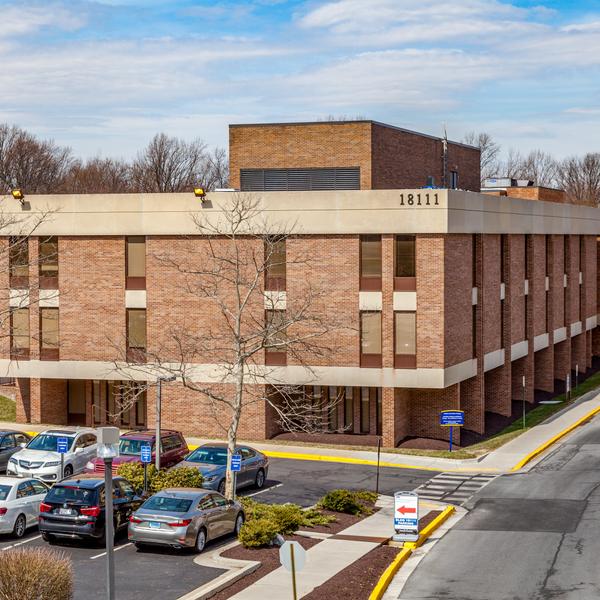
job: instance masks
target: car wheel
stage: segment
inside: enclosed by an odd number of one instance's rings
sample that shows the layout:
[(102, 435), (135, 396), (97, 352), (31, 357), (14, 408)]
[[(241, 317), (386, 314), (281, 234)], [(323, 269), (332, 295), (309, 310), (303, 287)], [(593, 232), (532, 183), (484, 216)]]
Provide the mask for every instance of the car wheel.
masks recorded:
[(263, 470), (264, 469), (259, 469), (256, 476), (255, 483), (255, 487), (259, 489), (260, 489), (264, 486), (265, 482), (265, 474)]
[(68, 465), (64, 467), (63, 476), (63, 478), (67, 478), (73, 475), (73, 467), (70, 465)]
[(225, 495), (226, 482), (225, 479), (222, 479), (219, 483), (218, 488), (217, 488), (219, 493), (223, 495)]
[(18, 538), (22, 538), (24, 536), (26, 529), (26, 519), (24, 515), (20, 514), (17, 518), (14, 525), (13, 531), (13, 535)]
[(138, 542), (134, 542), (135, 548), (136, 546), (137, 551), (141, 552), (145, 551), (147, 547), (145, 544)]
[(236, 518), (234, 532), (236, 536), (239, 536), (240, 531), (244, 522), (244, 517), (242, 513), (239, 513)]
[(47, 532), (42, 532), (41, 534), (44, 541), (49, 543), (50, 544), (54, 544), (56, 540), (55, 536)]
[(206, 544), (206, 532), (204, 528), (201, 528), (198, 533), (196, 541), (196, 545), (195, 548), (197, 553), (201, 553), (204, 549)]

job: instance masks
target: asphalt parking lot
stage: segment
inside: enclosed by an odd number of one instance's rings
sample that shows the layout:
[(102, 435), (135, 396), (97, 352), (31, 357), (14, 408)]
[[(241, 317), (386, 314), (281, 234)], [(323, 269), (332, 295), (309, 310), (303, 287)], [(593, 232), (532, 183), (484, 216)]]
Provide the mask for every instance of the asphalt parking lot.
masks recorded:
[[(115, 581), (118, 600), (175, 600), (221, 574), (221, 570), (202, 567), (194, 563), (195, 553), (167, 549), (153, 549), (140, 552), (127, 541), (126, 533), (121, 533), (115, 545)], [(267, 502), (294, 502), (306, 507), (314, 504), (326, 491), (336, 488), (363, 489), (375, 489), (375, 467), (325, 462), (271, 459), (268, 480), (264, 489), (259, 491), (249, 487), (240, 493)], [(105, 551), (91, 543), (65, 539), (52, 547), (65, 553), (73, 561), (75, 585), (75, 600), (86, 600), (103, 597), (105, 586)], [(392, 468), (382, 468), (380, 474), (380, 493), (391, 494), (395, 491), (414, 489), (434, 476), (434, 472)], [(36, 528), (31, 528), (22, 540), (18, 541), (9, 536), (0, 536), (0, 552), (16, 547), (49, 546), (41, 538)], [(207, 545), (207, 550), (219, 543)]]

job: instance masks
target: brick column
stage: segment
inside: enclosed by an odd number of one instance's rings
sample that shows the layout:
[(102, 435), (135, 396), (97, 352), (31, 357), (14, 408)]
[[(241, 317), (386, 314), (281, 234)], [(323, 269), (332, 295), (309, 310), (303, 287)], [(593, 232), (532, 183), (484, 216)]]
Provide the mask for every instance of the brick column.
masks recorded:
[(394, 313), (393, 304), (394, 282), (394, 245), (395, 235), (382, 235), (382, 364), (383, 368), (394, 368)]
[(15, 381), (16, 421), (20, 423), (27, 423), (31, 422), (30, 388), (30, 379), (24, 378), (17, 378)]
[(29, 258), (29, 311), (30, 333), (30, 360), (38, 360), (40, 355), (39, 350), (40, 345), (39, 330), (40, 326), (39, 317), (39, 237), (32, 237), (28, 240)]
[(554, 347), (551, 341), (549, 347), (542, 349), (535, 353), (535, 373), (534, 377), (535, 384), (535, 388), (544, 391), (552, 393), (554, 392)]
[(39, 378), (30, 378), (30, 423), (42, 423), (42, 411), (41, 382)]

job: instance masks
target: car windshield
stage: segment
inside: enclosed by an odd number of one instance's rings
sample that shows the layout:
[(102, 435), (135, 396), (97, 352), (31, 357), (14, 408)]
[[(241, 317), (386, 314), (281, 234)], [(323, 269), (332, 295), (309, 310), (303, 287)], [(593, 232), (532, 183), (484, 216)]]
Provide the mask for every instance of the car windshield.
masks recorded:
[(0, 485), (0, 501), (5, 500), (6, 500), (11, 489), (11, 486), (4, 485)]
[(52, 451), (57, 452), (57, 441), (60, 437), (64, 437), (69, 440), (68, 445), (69, 443), (68, 449), (70, 450), (74, 439), (73, 437), (52, 435), (46, 434), (40, 434), (32, 439), (28, 444), (26, 448), (33, 450)]
[[(150, 444), (149, 440), (134, 439), (126, 438), (121, 438), (119, 445), (119, 449), (120, 455), (135, 456), (141, 456), (141, 449), (142, 445)], [(154, 444), (152, 444), (152, 451), (154, 448)]]
[(185, 460), (192, 462), (205, 463), (219, 465), (227, 465), (227, 451), (225, 448), (211, 447), (199, 447), (188, 456)]
[(158, 511), (181, 513), (186, 513), (189, 509), (192, 503), (192, 499), (171, 497), (156, 495), (147, 500), (142, 506), (143, 509)]
[(59, 503), (68, 502), (72, 502), (84, 504), (90, 504), (94, 502), (96, 498), (96, 491), (92, 489), (62, 485), (54, 486), (48, 493), (45, 501)]

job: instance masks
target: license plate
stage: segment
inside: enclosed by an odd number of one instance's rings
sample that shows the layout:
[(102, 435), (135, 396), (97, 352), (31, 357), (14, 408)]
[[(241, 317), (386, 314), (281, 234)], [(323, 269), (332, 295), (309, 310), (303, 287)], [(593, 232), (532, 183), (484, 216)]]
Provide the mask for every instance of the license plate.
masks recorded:
[(58, 514), (61, 515), (68, 515), (68, 516), (72, 515), (74, 511), (71, 509), (61, 508), (58, 510)]
[(161, 525), (161, 523), (157, 522), (149, 522), (149, 527), (155, 529), (160, 529)]

